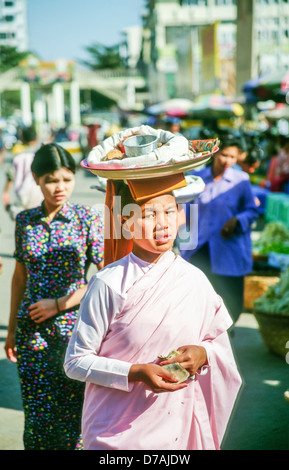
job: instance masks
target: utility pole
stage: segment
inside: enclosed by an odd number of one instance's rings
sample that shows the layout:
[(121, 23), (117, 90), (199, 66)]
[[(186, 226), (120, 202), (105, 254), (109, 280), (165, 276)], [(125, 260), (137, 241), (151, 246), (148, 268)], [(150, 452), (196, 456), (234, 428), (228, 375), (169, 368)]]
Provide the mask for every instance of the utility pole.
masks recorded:
[(256, 51), (256, 47), (257, 43), (255, 35), (255, 16), (256, 0), (237, 0), (237, 32), (236, 41), (237, 45), (236, 56), (236, 71), (237, 81), (236, 85), (237, 91), (237, 95), (242, 95), (242, 88), (245, 82), (253, 78), (257, 78), (259, 74), (258, 59)]

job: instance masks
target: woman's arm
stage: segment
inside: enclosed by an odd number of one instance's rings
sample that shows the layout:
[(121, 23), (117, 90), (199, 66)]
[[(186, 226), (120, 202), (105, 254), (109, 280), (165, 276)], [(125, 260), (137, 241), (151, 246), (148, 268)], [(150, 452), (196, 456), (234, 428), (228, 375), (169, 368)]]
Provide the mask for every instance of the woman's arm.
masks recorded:
[(7, 357), (13, 362), (16, 362), (17, 358), (16, 357), (15, 334), (17, 323), (17, 313), (19, 309), (25, 291), (27, 278), (25, 266), (17, 261), (16, 260), (16, 264), (12, 280), (11, 291), (11, 298), (10, 315), (8, 327), (8, 333), (5, 345), (5, 349)]
[(60, 297), (52, 299), (42, 299), (28, 307), (30, 318), (36, 323), (41, 323), (51, 317), (61, 314), (62, 311), (70, 309), (80, 304), (80, 302), (87, 290), (87, 285), (70, 294)]
[(10, 202), (10, 191), (11, 187), (13, 184), (13, 182), (8, 180), (9, 181), (6, 181), (5, 187), (4, 187), (2, 195), (2, 200), (5, 207), (9, 206)]
[(104, 265), (104, 261), (102, 261), (97, 264), (97, 269), (99, 270), (103, 269)]

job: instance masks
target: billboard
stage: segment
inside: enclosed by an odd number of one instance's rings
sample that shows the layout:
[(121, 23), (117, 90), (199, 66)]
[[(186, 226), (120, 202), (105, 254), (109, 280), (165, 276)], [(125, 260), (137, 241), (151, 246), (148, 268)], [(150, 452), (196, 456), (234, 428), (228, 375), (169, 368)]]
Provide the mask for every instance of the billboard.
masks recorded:
[(73, 80), (74, 68), (74, 61), (68, 61), (63, 59), (51, 62), (47, 62), (41, 61), (35, 58), (27, 58), (29, 59), (20, 62), (20, 74), (23, 81), (33, 84), (33, 83), (41, 85), (51, 85), (55, 83), (68, 83)]

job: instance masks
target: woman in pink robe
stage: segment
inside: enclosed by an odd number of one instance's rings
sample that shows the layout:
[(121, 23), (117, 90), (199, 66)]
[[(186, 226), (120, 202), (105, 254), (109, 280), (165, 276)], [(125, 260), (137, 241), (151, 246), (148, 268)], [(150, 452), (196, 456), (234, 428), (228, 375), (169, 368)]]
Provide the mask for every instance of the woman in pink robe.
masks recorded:
[[(78, 322), (73, 332), (66, 355), (65, 370), (70, 378), (86, 382), (86, 389), (82, 422), (84, 450), (181, 450), (220, 449), (221, 442), (241, 384), (241, 380), (235, 363), (227, 333), (232, 321), (222, 301), (202, 272), (171, 251), (177, 230), (177, 207), (172, 194), (164, 194), (137, 204), (133, 216), (123, 218), (123, 231), (132, 237), (133, 247), (132, 253), (109, 265), (92, 277), (81, 304)], [(176, 360), (162, 361), (158, 358), (176, 349), (180, 352), (177, 361), (188, 371), (191, 377), (185, 382), (179, 383), (177, 378), (161, 366), (167, 363), (172, 363)]]

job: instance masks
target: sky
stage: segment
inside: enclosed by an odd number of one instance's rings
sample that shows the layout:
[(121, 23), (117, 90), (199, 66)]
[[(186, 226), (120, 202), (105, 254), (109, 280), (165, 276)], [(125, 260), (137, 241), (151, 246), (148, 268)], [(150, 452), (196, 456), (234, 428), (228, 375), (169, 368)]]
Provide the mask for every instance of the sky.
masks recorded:
[(97, 42), (107, 46), (111, 46), (120, 42), (122, 38), (121, 31), (128, 27), (142, 24), (141, 15), (145, 8), (145, 0), (27, 0), (27, 7), (29, 38), (29, 50), (38, 54), (41, 60), (48, 61), (63, 58), (74, 60), (82, 60), (88, 58), (85, 47)]

